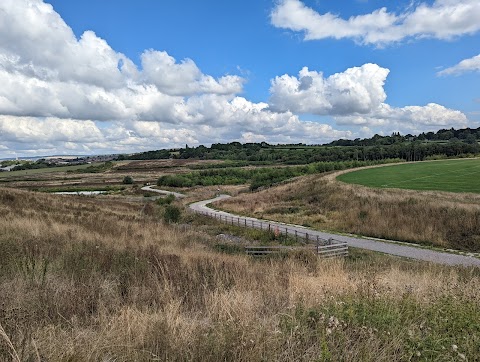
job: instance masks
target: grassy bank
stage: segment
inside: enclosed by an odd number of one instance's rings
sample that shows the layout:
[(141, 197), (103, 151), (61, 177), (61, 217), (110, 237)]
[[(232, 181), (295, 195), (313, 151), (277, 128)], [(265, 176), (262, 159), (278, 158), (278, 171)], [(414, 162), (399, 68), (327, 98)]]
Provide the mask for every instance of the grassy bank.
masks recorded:
[(420, 243), (426, 245), (459, 249), (469, 251), (480, 251), (480, 196), (475, 194), (457, 194), (437, 192), (420, 192), (405, 190), (375, 189), (336, 182), (332, 176), (310, 176), (291, 183), (255, 193), (241, 195), (224, 201), (220, 204), (223, 209), (237, 213), (290, 223), (314, 227), (320, 229), (344, 232), (395, 240)]
[(0, 189), (0, 359), (7, 361), (17, 354), (19, 360), (76, 361), (227, 360), (250, 361), (387, 361), (454, 360), (464, 357), (471, 360), (480, 354), (480, 278), (478, 270), (442, 267), (355, 251), (347, 260), (287, 259), (255, 260), (242, 255), (230, 255), (214, 252), (215, 238), (196, 228), (161, 223), (161, 207), (153, 203), (146, 207), (115, 200), (60, 196)]

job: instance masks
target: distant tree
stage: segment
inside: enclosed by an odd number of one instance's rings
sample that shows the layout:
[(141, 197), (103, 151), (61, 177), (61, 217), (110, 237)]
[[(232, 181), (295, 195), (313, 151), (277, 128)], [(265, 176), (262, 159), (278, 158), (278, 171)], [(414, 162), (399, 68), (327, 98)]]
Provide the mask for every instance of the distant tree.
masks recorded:
[(465, 142), (469, 144), (476, 144), (477, 142), (477, 140), (474, 134), (468, 134), (465, 139)]
[(440, 140), (449, 140), (453, 138), (454, 138), (454, 133), (451, 131), (450, 130), (440, 133), (440, 130), (438, 135)]

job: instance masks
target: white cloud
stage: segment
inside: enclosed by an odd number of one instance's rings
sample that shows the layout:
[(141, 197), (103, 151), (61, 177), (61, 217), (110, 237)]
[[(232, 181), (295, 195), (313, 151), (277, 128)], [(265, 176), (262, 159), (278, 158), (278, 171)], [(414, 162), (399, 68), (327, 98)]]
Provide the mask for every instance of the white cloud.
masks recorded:
[(283, 112), (304, 113), (333, 116), (338, 126), (372, 127), (381, 128), (387, 131), (401, 129), (410, 132), (416, 131), (421, 132), (428, 129), (443, 127), (466, 127), (468, 122), (466, 115), (460, 111), (449, 109), (439, 104), (431, 103), (424, 106), (417, 106), (393, 107), (385, 102), (387, 96), (384, 89), (384, 84), (389, 73), (389, 69), (383, 68), (375, 64), (366, 64), (360, 67), (349, 68), (344, 72), (325, 77), (320, 73), (303, 68), (299, 73), (298, 77), (285, 75), (272, 80), (270, 106), (272, 110)]
[(276, 78), (272, 82), (270, 104), (273, 110), (284, 111), (289, 110), (296, 113), (311, 113), (319, 115), (336, 115), (358, 113), (368, 113), (379, 106), (387, 97), (383, 88), (389, 70), (374, 64), (366, 64), (360, 67), (349, 68), (345, 72), (337, 73), (326, 78), (320, 73), (303, 68), (297, 77), (286, 75)]
[(437, 73), (439, 75), (458, 75), (463, 73), (470, 72), (480, 71), (480, 54), (469, 59), (465, 59), (461, 61), (457, 64), (451, 67), (445, 69)]
[(390, 12), (384, 7), (367, 14), (355, 16), (345, 19), (331, 13), (320, 14), (299, 0), (281, 0), (271, 12), (271, 22), (275, 27), (287, 29), (298, 32), (304, 32), (306, 40), (316, 40), (328, 38), (340, 39), (349, 38), (364, 44), (382, 45), (401, 41), (407, 38), (433, 38), (447, 40), (459, 36), (476, 33), (480, 30), (480, 2), (476, 0), (436, 0), (432, 5), (421, 3), (412, 9), (408, 7), (403, 13), (397, 14)]
[[(383, 87), (389, 70), (374, 64), (365, 64), (324, 78), (323, 73), (303, 68), (297, 76), (283, 75), (272, 80), (270, 103), (254, 103), (240, 96), (245, 79), (236, 75), (225, 75), (217, 78), (203, 73), (191, 58), (178, 62), (166, 52), (147, 50), (141, 56), (141, 65), (138, 67), (124, 55), (112, 49), (108, 43), (88, 30), (78, 40), (70, 28), (50, 5), (38, 0), (2, 0), (0, 6), (0, 154), (4, 155), (16, 151), (26, 154), (129, 152), (188, 145), (208, 144), (235, 140), (248, 141), (322, 143), (369, 132), (370, 127), (397, 127), (398, 122), (428, 127), (434, 124), (462, 123), (462, 113), (438, 106), (393, 108), (385, 104), (386, 95)], [(359, 133), (335, 129), (330, 125), (312, 121), (301, 121), (299, 113), (310, 113), (325, 117), (328, 123), (333, 115), (339, 124), (358, 125)]]
[(337, 124), (342, 125), (354, 125), (368, 127), (380, 127), (387, 131), (394, 130), (401, 131), (404, 133), (418, 133), (430, 130), (436, 130), (439, 128), (460, 128), (468, 126), (468, 120), (465, 114), (457, 110), (450, 109), (435, 103), (430, 103), (424, 106), (408, 106), (399, 108), (393, 107), (387, 104), (383, 104), (369, 114), (363, 115), (351, 115), (343, 117), (335, 117)]
[(93, 140), (101, 140), (102, 134), (93, 121), (82, 121), (67, 119), (59, 119), (53, 118), (39, 119), (31, 117), (20, 117), (0, 116), (0, 132), (2, 141), (12, 141), (25, 143), (46, 141), (47, 142), (83, 142), (87, 143)]
[(50, 154), (73, 153), (78, 154), (135, 152), (162, 148), (183, 147), (186, 143), (190, 145), (208, 144), (236, 140), (247, 142), (258, 141), (304, 143), (319, 143), (328, 142), (341, 137), (352, 137), (352, 131), (336, 131), (329, 125), (301, 121), (293, 114), (277, 114), (266, 111), (257, 113), (257, 119), (248, 118), (246, 108), (256, 107), (247, 101), (244, 108), (237, 108), (228, 103), (224, 118), (219, 123), (223, 122), (234, 112), (236, 117), (247, 117), (243, 118), (247, 125), (233, 122), (220, 127), (213, 122), (193, 127), (188, 124), (173, 124), (141, 121), (121, 122), (100, 122), (63, 119), (8, 116), (0, 116), (0, 144), (5, 148), (0, 150), (3, 155), (13, 154), (13, 149), (21, 154)]
[(244, 79), (234, 75), (226, 75), (218, 79), (202, 73), (192, 60), (186, 59), (179, 63), (165, 52), (147, 50), (142, 55), (142, 70), (137, 69), (133, 62), (124, 55), (113, 50), (106, 41), (98, 37), (91, 31), (86, 31), (78, 41), (72, 31), (50, 5), (38, 0), (5, 0), (0, 3), (0, 101), (0, 113), (13, 115), (105, 120), (140, 119), (174, 121), (176, 104), (183, 102), (183, 98), (196, 94), (234, 95), (242, 91)]
[(161, 52), (152, 50), (147, 50), (142, 55), (142, 62), (144, 81), (156, 85), (159, 91), (172, 95), (188, 95), (200, 93), (227, 94), (235, 94), (241, 92), (243, 87), (244, 79), (238, 76), (234, 76), (228, 75), (216, 80), (211, 76), (203, 74), (191, 59), (185, 59), (179, 65), (176, 60), (165, 52)]

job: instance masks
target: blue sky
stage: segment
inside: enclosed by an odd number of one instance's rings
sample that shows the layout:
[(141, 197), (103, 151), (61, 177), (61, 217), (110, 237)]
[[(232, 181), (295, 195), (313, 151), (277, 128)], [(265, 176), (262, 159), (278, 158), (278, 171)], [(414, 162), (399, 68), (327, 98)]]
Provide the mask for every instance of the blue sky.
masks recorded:
[(14, 155), (115, 153), (238, 140), (247, 141), (322, 143), (342, 137), (353, 138), (394, 132), (411, 133), (454, 127), (480, 127), (480, 3), (476, 0), (395, 1), (355, 0), (344, 1), (320, 0), (246, 0), (242, 2), (219, 1), (87, 0), (4, 0), (0, 8), (0, 78), (4, 87), (0, 92), (0, 158)]

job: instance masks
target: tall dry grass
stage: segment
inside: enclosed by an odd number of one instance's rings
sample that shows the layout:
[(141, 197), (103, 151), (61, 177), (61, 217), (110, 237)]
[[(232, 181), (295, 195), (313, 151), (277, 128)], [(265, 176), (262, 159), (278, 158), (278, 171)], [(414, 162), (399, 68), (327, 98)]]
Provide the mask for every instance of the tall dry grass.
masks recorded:
[(62, 197), (0, 189), (0, 323), (7, 338), (0, 338), (0, 360), (42, 361), (123, 361), (186, 360), (211, 361), (228, 360), (251, 361), (332, 361), (453, 360), (463, 357), (473, 360), (480, 354), (480, 278), (478, 270), (441, 267), (356, 252), (348, 260), (286, 259), (254, 260), (241, 255), (232, 256), (212, 252), (209, 246), (212, 242), (206, 234), (162, 224), (152, 207), (148, 215), (140, 214), (139, 206), (90, 198)]
[(416, 242), (436, 246), (454, 248), (471, 251), (480, 251), (480, 195), (470, 194), (455, 194), (440, 192), (425, 192), (388, 189), (375, 189), (336, 182), (334, 175), (324, 176), (311, 176), (300, 179), (294, 182), (251, 194), (241, 194), (235, 198), (223, 201), (221, 207), (230, 211), (275, 220), (315, 227), (320, 229), (333, 230), (389, 239)]

